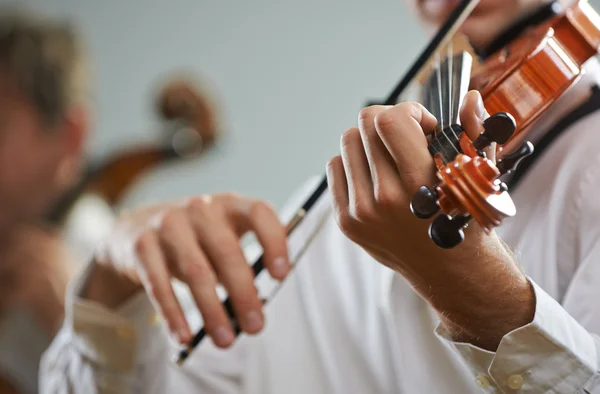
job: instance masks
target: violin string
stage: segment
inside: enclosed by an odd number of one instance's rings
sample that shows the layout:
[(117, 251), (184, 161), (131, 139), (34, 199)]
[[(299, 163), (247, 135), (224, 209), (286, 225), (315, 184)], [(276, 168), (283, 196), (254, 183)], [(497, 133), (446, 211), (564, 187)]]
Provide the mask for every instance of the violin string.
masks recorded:
[[(447, 51), (448, 63), (448, 74), (449, 96), (448, 100), (449, 114), (449, 127), (457, 142), (459, 139), (452, 126), (452, 123), (454, 123), (454, 102), (453, 102), (455, 95), (453, 90), (454, 86), (453, 85), (453, 71), (454, 66), (453, 64), (454, 60), (453, 51), (453, 41), (451, 40), (448, 45)], [(452, 144), (457, 154), (461, 154), (460, 153), (455, 144)]]
[(436, 55), (436, 69), (437, 83), (439, 103), (439, 115), (440, 119), (439, 120), (441, 127), (442, 132), (445, 127), (443, 112), (444, 112), (442, 92), (442, 87), (441, 64), (441, 57), (438, 52)]
[(453, 78), (453, 66), (452, 47), (450, 43), (447, 50), (448, 62), (447, 60), (448, 68), (448, 93), (449, 91), (448, 100), (448, 113), (449, 118), (448, 123), (450, 127), (453, 122), (454, 118), (453, 117), (453, 92), (452, 88), (453, 88), (452, 82)]
[[(444, 110), (445, 110), (442, 93), (442, 87), (443, 89), (441, 70), (442, 67), (441, 62), (441, 54), (438, 52), (436, 55), (436, 71), (438, 92), (439, 104), (439, 124), (441, 125), (440, 130), (441, 134), (445, 137), (449, 144), (453, 147), (456, 152), (456, 155), (460, 153), (453, 142), (449, 137), (445, 130), (444, 115)], [(450, 57), (445, 60), (450, 62)], [(452, 92), (448, 92), (448, 96), (450, 96)]]
[[(443, 87), (442, 82), (441, 71), (442, 65), (441, 54), (438, 52), (436, 55), (436, 72), (437, 82), (438, 98), (439, 102), (437, 108), (439, 109), (438, 114), (440, 119), (438, 120), (440, 125), (440, 132), (446, 139), (450, 145), (454, 145), (445, 131), (444, 116), (443, 117), (444, 108), (442, 91)], [(443, 155), (445, 160), (445, 155)]]

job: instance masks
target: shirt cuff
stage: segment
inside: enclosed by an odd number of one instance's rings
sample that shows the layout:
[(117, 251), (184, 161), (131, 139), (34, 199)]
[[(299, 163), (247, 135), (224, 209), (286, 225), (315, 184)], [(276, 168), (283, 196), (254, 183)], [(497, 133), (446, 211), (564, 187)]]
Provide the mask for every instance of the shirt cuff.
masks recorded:
[(112, 310), (99, 304), (80, 297), (81, 290), (93, 268), (93, 262), (86, 269), (73, 283), (67, 295), (67, 306), (65, 323), (72, 332), (75, 344), (82, 355), (94, 363), (114, 371), (124, 373), (130, 372), (138, 365), (149, 358), (160, 349), (164, 349), (164, 344), (168, 344), (167, 332), (164, 328), (159, 317), (145, 293), (141, 292), (132, 297), (117, 309)]
[(468, 343), (455, 342), (439, 324), (435, 332), (443, 341), (448, 343), (461, 355), (473, 374), (477, 384), (491, 393), (497, 390), (504, 392), (535, 393), (549, 392), (572, 393), (579, 392), (597, 371), (596, 348), (593, 337), (576, 321), (550, 296), (530, 279), (536, 298), (536, 311), (532, 322), (509, 333), (503, 337), (496, 352), (487, 351)]

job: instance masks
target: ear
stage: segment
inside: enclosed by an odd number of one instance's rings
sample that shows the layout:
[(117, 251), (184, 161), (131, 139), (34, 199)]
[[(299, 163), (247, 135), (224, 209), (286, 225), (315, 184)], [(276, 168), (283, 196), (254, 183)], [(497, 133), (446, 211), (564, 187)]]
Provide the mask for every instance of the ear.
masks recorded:
[(69, 185), (76, 181), (83, 169), (85, 159), (84, 154), (89, 133), (90, 125), (90, 117), (88, 109), (83, 105), (73, 105), (67, 112), (64, 117), (61, 129), (56, 131), (61, 135), (61, 156), (58, 174), (59, 182), (65, 186)]
[(63, 139), (64, 145), (64, 153), (69, 156), (73, 155), (81, 157), (85, 149), (85, 147), (89, 133), (90, 123), (90, 118), (88, 108), (81, 104), (79, 105), (73, 105), (67, 112), (64, 119), (64, 128), (62, 132), (64, 135)]

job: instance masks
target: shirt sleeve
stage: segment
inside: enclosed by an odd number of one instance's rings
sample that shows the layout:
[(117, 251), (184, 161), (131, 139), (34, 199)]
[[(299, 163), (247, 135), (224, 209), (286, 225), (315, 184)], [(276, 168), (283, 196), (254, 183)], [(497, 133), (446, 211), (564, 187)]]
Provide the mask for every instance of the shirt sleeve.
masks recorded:
[(502, 339), (496, 352), (487, 351), (468, 343), (455, 342), (439, 325), (435, 333), (453, 346), (467, 363), (478, 385), (487, 392), (520, 393), (587, 393), (600, 393), (600, 377), (598, 372), (600, 343), (600, 338), (585, 329), (559, 304), (536, 284), (530, 280), (535, 292), (536, 300), (536, 311), (532, 322), (509, 333)]
[(64, 325), (41, 360), (39, 392), (43, 394), (111, 394), (133, 393), (154, 394), (175, 393), (214, 394), (218, 393), (239, 394), (244, 391), (244, 375), (246, 368), (245, 349), (248, 343), (241, 338), (226, 350), (217, 349), (210, 340), (203, 341), (181, 367), (174, 360), (180, 350), (177, 344), (169, 339), (167, 329), (144, 292), (138, 293), (115, 311), (79, 297), (81, 287), (92, 268), (88, 267), (84, 273), (75, 281), (67, 296), (67, 308)]
[(80, 284), (84, 282), (91, 268), (74, 282), (68, 294), (65, 322), (59, 333), (41, 359), (39, 393), (44, 394), (104, 394), (139, 393), (150, 394), (181, 393), (215, 394), (219, 393), (238, 394), (243, 391), (244, 353), (244, 341), (238, 341), (227, 351), (218, 350), (210, 341), (204, 341), (186, 361), (182, 367), (173, 362), (180, 348), (169, 339), (167, 330), (145, 293), (140, 292), (116, 310), (111, 310), (93, 302), (78, 297)]
[(68, 292), (67, 307), (64, 325), (42, 358), (40, 369), (40, 393), (129, 393), (133, 392), (156, 393), (168, 392), (161, 386), (168, 381), (168, 359), (165, 355), (173, 355), (173, 350), (166, 333), (159, 320), (155, 316), (153, 309), (145, 294), (141, 293), (135, 296), (117, 310), (113, 311), (78, 297), (81, 284), (85, 282), (91, 268), (90, 266), (73, 284)]
[(596, 198), (600, 189), (600, 177), (597, 157), (595, 161), (580, 172), (579, 181), (570, 194), (574, 208), (568, 211), (564, 226), (573, 234), (575, 255), (573, 263), (577, 268), (560, 303), (530, 279), (536, 298), (536, 311), (532, 322), (507, 334), (501, 341), (496, 352), (489, 352), (467, 343), (456, 343), (438, 326), (436, 333), (445, 341), (455, 348), (469, 366), (478, 385), (487, 392), (524, 393), (600, 394), (600, 227), (597, 222), (600, 217), (600, 199)]

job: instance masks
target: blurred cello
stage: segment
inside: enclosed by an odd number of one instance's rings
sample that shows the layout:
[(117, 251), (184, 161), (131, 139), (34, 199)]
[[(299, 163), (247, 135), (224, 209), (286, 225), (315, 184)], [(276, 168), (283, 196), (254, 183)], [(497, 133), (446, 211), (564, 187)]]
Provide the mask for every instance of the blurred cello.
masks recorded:
[(186, 79), (176, 78), (165, 84), (160, 90), (155, 101), (156, 111), (165, 124), (166, 136), (161, 143), (134, 147), (115, 153), (106, 161), (90, 164), (79, 181), (58, 199), (45, 217), (46, 223), (59, 226), (63, 224), (76, 204), (82, 196), (91, 194), (101, 198), (112, 208), (117, 204), (131, 185), (142, 175), (154, 168), (178, 160), (193, 157), (198, 157), (212, 148), (219, 135), (219, 127), (214, 106), (206, 95), (197, 85)]

